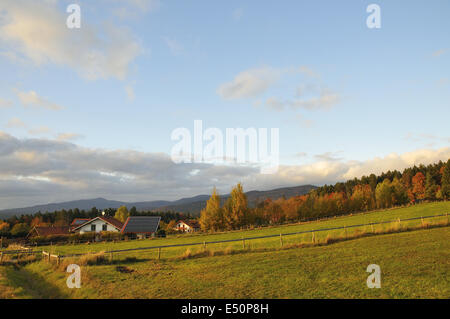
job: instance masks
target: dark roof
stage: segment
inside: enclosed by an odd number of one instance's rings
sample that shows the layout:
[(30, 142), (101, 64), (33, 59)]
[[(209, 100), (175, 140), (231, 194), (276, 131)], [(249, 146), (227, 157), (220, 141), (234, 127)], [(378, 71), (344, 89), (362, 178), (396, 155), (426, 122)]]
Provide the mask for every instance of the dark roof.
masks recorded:
[(65, 235), (69, 234), (69, 226), (48, 226), (50, 227), (42, 226), (36, 226), (30, 231), (29, 236), (33, 231), (38, 236), (60, 235)]
[(120, 230), (122, 229), (123, 225), (123, 223), (112, 217), (100, 216), (99, 216), (92, 219), (88, 220), (84, 223), (77, 226), (72, 229), (73, 231), (78, 229), (88, 224), (97, 219), (100, 219), (110, 224)]
[(157, 231), (161, 217), (157, 216), (132, 216), (127, 219), (121, 231), (123, 233), (154, 233)]
[(77, 218), (76, 219), (75, 218), (71, 224), (71, 226), (76, 226), (81, 225), (85, 223), (91, 219), (87, 219)]

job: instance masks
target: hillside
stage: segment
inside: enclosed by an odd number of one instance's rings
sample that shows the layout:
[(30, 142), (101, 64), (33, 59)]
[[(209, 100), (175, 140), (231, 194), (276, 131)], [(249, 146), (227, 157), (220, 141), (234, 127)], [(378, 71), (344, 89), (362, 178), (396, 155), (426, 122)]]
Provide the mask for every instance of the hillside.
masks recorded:
[[(82, 280), (82, 289), (67, 289), (66, 284), (67, 274), (44, 262), (33, 263), (18, 269), (0, 266), (0, 298), (136, 298), (229, 298), (439, 298), (448, 299), (450, 295), (448, 283), (444, 278), (449, 272), (448, 254), (450, 247), (448, 227), (443, 227), (362, 238), (324, 246), (224, 255), (210, 257), (159, 261), (154, 259), (116, 262), (110, 265), (100, 265), (86, 266)], [(369, 264), (378, 264), (381, 268), (381, 289), (367, 289), (366, 282), (368, 275), (366, 269)], [(118, 270), (123, 268), (128, 272), (122, 272)]]
[[(4, 219), (14, 215), (33, 214), (39, 211), (44, 212), (52, 212), (64, 209), (67, 210), (77, 208), (81, 210), (89, 210), (94, 207), (100, 210), (110, 208), (117, 208), (124, 205), (129, 209), (134, 206), (139, 210), (143, 211), (146, 210), (171, 211), (198, 214), (205, 205), (206, 201), (211, 195), (197, 195), (197, 196), (171, 201), (158, 200), (154, 201), (132, 202), (128, 202), (109, 200), (102, 198), (89, 199), (39, 205), (29, 207), (0, 210), (0, 218)], [(269, 198), (274, 200), (284, 196), (287, 198), (294, 196), (303, 195), (317, 187), (310, 185), (304, 185), (300, 186), (280, 188), (266, 191), (250, 191), (246, 193), (251, 207), (259, 201)], [(224, 195), (223, 200), (227, 199), (229, 195)]]

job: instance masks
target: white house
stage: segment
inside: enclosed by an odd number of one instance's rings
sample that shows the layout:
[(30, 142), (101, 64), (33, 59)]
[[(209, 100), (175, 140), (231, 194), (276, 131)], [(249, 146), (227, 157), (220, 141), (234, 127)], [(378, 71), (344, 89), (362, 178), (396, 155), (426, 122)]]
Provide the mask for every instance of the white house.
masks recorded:
[(72, 229), (73, 232), (77, 232), (81, 234), (93, 232), (97, 233), (104, 232), (119, 232), (122, 230), (123, 224), (119, 221), (111, 217), (100, 216), (89, 220), (82, 224)]
[(197, 220), (189, 220), (187, 221), (179, 220), (175, 228), (175, 230), (181, 231), (187, 233), (191, 233), (199, 230), (200, 228), (200, 226)]

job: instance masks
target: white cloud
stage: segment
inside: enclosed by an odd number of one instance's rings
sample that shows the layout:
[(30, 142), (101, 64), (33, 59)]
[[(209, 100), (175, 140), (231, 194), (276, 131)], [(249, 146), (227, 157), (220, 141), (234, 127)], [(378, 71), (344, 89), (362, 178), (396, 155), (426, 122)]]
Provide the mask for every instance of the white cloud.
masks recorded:
[(181, 54), (184, 50), (183, 46), (176, 40), (172, 38), (166, 36), (162, 37), (162, 38), (165, 43), (166, 44), (173, 55), (177, 55)]
[(15, 118), (10, 119), (7, 124), (7, 127), (12, 128), (25, 128), (26, 126), (26, 125), (23, 121), (18, 118), (15, 117)]
[(42, 108), (50, 110), (60, 110), (65, 108), (62, 106), (49, 101), (46, 99), (40, 96), (34, 91), (29, 91), (27, 92), (16, 89), (14, 90), (21, 103), (25, 106), (29, 106), (37, 108)]
[(218, 88), (217, 93), (225, 99), (237, 99), (255, 97), (264, 93), (276, 82), (277, 82), (282, 74), (282, 71), (278, 69), (269, 67), (263, 67), (246, 70), (240, 73), (230, 82), (224, 83)]
[[(225, 83), (219, 86), (217, 93), (225, 99), (257, 98), (264, 94), (285, 75), (291, 75), (302, 74), (306, 75), (309, 80), (313, 79), (317, 82), (321, 75), (308, 67), (304, 66), (296, 67), (280, 68), (264, 67), (247, 70), (240, 73), (230, 82)], [(280, 111), (288, 107), (295, 109), (301, 108), (310, 110), (325, 109), (329, 109), (340, 102), (340, 95), (328, 89), (321, 84), (306, 82), (297, 86), (296, 91), (296, 99), (282, 99), (273, 96), (266, 99), (265, 104), (269, 109)], [(264, 103), (260, 99), (252, 102), (256, 108)]]
[(57, 140), (62, 141), (69, 141), (79, 139), (83, 137), (82, 135), (75, 133), (61, 133), (57, 135)]
[(322, 90), (319, 96), (308, 99), (298, 99), (288, 103), (295, 108), (302, 108), (311, 110), (318, 109), (328, 109), (339, 103), (341, 99), (337, 93), (332, 92), (328, 90)]
[(129, 101), (133, 102), (135, 98), (135, 94), (134, 89), (131, 85), (127, 85), (125, 88), (126, 93)]
[(8, 108), (12, 106), (12, 102), (8, 100), (0, 98), (0, 108)]
[(438, 57), (444, 54), (449, 50), (445, 49), (439, 49), (441, 50), (436, 50), (433, 54), (432, 53), (433, 57)]
[(29, 129), (28, 132), (29, 134), (34, 135), (38, 135), (47, 134), (51, 132), (50, 128), (49, 128), (46, 126), (39, 126), (41, 127), (33, 128)]
[(307, 98), (287, 100), (281, 100), (275, 97), (271, 97), (267, 99), (265, 104), (269, 109), (273, 110), (280, 111), (285, 109), (285, 107), (290, 107), (294, 109), (305, 109), (309, 110), (328, 109), (340, 103), (341, 99), (339, 95), (328, 90), (325, 89), (320, 92), (319, 96)]
[[(128, 28), (115, 26), (110, 23), (105, 23), (100, 27), (91, 26), (84, 19), (82, 29), (72, 30), (66, 27), (66, 13), (58, 8), (57, 3), (20, 0), (1, 0), (0, 5), (4, 23), (0, 25), (0, 40), (3, 44), (5, 54), (13, 58), (16, 62), (24, 59), (38, 66), (53, 63), (58, 65), (71, 67), (82, 76), (91, 80), (111, 77), (121, 79), (125, 79), (130, 64), (143, 50)], [(135, 0), (137, 5), (142, 1)]]

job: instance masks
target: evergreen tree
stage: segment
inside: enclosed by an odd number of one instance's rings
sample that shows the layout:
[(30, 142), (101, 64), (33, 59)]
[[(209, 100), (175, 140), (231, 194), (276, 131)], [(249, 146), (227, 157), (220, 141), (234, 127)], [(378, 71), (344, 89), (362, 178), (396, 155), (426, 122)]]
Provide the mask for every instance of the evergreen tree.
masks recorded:
[(445, 164), (441, 181), (441, 188), (442, 198), (446, 200), (449, 200), (450, 198), (450, 159), (449, 159), (446, 164)]
[(425, 192), (425, 198), (428, 200), (432, 200), (436, 199), (436, 196), (437, 186), (430, 171), (428, 171), (426, 175)]

